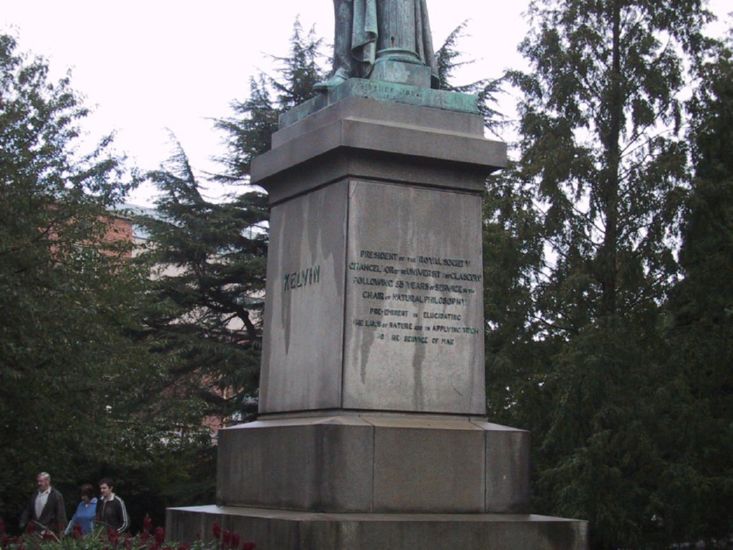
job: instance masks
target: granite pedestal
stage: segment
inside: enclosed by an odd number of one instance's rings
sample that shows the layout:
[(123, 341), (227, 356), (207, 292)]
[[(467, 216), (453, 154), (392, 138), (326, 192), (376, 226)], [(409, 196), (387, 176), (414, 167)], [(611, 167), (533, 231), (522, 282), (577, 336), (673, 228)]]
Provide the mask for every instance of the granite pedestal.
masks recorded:
[(425, 548), (478, 549), (579, 549), (587, 547), (585, 522), (529, 515), (529, 433), (487, 422), (485, 412), (481, 200), (485, 177), (506, 163), (506, 146), (484, 138), (482, 121), (474, 103), (464, 96), (403, 85), (351, 81), (283, 116), (270, 151), (253, 162), (252, 180), (267, 189), (272, 207), (259, 420), (220, 431), (216, 506), (168, 510), (169, 536), (180, 541), (208, 535), (214, 520), (256, 542), (258, 550), (403, 549)]

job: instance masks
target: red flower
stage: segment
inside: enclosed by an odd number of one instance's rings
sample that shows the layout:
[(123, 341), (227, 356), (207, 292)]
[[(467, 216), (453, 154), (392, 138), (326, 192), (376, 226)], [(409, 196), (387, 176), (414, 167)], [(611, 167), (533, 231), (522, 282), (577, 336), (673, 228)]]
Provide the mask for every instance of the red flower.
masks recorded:
[(82, 534), (82, 529), (80, 525), (79, 524), (75, 524), (73, 528), (72, 533), (73, 538), (77, 540), (81, 538), (83, 533)]
[(108, 540), (111, 544), (116, 546), (119, 540), (119, 534), (115, 529), (109, 528), (108, 531), (107, 536), (108, 534)]
[(253, 542), (244, 542), (242, 546), (242, 550), (255, 550), (256, 548), (256, 544)]
[(148, 540), (150, 536), (149, 532), (145, 531), (144, 530), (141, 534), (140, 532), (140, 541), (143, 543), (147, 543)]
[(214, 522), (212, 526), (212, 531), (214, 538), (219, 539), (221, 536), (221, 527), (219, 523), (218, 522)]
[(235, 549), (239, 547), (240, 541), (240, 536), (237, 532), (233, 532), (231, 538), (231, 547)]
[(125, 550), (131, 550), (132, 548), (133, 542), (133, 538), (128, 532), (127, 534), (124, 541), (124, 546)]
[(190, 545), (183, 543), (178, 546), (178, 550), (190, 550)]
[(143, 530), (148, 532), (153, 528), (153, 524), (152, 520), (148, 514), (147, 513), (143, 521)]
[(223, 543), (226, 548), (227, 546), (227, 548), (231, 546), (232, 538), (232, 534), (229, 530), (225, 530), (223, 534)]
[(164, 542), (165, 538), (165, 532), (163, 528), (159, 527), (155, 529), (155, 540), (158, 545), (160, 545)]
[(55, 540), (56, 538), (54, 534), (51, 531), (45, 530), (42, 535), (42, 539), (48, 541)]
[(31, 534), (35, 532), (35, 525), (33, 521), (32, 521), (28, 523), (26, 527), (26, 533)]

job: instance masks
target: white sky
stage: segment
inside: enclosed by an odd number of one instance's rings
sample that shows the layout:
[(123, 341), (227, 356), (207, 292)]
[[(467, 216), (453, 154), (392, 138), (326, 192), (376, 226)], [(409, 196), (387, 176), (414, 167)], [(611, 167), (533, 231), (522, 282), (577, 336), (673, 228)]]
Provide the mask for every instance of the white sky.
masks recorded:
[[(156, 168), (170, 153), (169, 129), (177, 136), (197, 170), (216, 170), (209, 157), (223, 153), (220, 135), (213, 130), (210, 118), (227, 117), (231, 100), (244, 98), (249, 91), (249, 79), (261, 70), (273, 70), (267, 54), (286, 55), (294, 18), (299, 15), (305, 30), (315, 25), (317, 34), (331, 42), (334, 27), (331, 0), (207, 0), (0, 0), (0, 32), (10, 32), (18, 37), (20, 49), (47, 58), (57, 77), (71, 68), (73, 87), (85, 95), (94, 112), (87, 125), (91, 137), (117, 130), (117, 149), (127, 153), (133, 163), (144, 169)], [(498, 76), (507, 68), (523, 67), (523, 60), (515, 50), (527, 27), (522, 16), (529, 0), (427, 0), (436, 48), (461, 21), (469, 19), (468, 36), (459, 45), (475, 62), (459, 80)], [(711, 0), (710, 7), (722, 20), (731, 8), (728, 0)], [(142, 205), (150, 201), (151, 189), (142, 188), (133, 196), (132, 201)], [(506, 98), (500, 109), (510, 114), (513, 108), (512, 98)], [(718, 24), (713, 31), (720, 34), (724, 24)]]

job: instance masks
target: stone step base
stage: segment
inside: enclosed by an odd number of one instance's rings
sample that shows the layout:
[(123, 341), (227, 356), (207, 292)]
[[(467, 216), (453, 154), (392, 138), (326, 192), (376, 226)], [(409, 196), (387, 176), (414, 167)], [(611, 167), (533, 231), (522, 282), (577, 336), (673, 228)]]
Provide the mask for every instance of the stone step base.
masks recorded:
[(295, 418), (265, 419), (219, 431), (217, 484), (217, 503), (227, 506), (341, 513), (442, 513), (446, 514), (529, 513), (529, 432), (489, 423), (483, 418), (372, 414), (342, 415)]
[(416, 550), (420, 549), (445, 550), (582, 550), (587, 548), (587, 523), (583, 521), (535, 515), (515, 514), (329, 514), (232, 507), (203, 506), (184, 508), (169, 508), (167, 512), (168, 539), (180, 542), (189, 542), (201, 538), (211, 541), (213, 523), (218, 522), (222, 529), (238, 533), (241, 540), (255, 542), (257, 550)]

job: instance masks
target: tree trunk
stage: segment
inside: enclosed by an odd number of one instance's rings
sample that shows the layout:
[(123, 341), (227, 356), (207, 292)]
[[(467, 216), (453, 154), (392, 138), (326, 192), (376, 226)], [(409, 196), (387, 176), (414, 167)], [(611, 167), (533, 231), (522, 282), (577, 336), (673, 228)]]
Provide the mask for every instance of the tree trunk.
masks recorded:
[(609, 116), (605, 146), (606, 168), (601, 190), (602, 205), (606, 222), (603, 245), (600, 252), (599, 275), (602, 291), (601, 316), (615, 316), (617, 309), (617, 258), (619, 182), (620, 152), (620, 136), (622, 128), (624, 101), (622, 87), (621, 48), (621, 32), (620, 27), (621, 9), (617, 0), (612, 5), (612, 61), (608, 110)]

